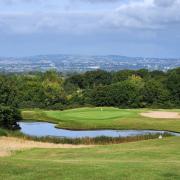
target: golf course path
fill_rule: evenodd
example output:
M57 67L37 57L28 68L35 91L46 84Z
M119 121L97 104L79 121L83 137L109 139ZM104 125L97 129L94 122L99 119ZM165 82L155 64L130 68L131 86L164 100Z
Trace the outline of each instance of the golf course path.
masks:
M36 148L75 148L92 147L89 145L77 145L63 144L59 144L47 143L32 141L19 138L9 137L0 137L0 157L9 156L14 151L27 149Z

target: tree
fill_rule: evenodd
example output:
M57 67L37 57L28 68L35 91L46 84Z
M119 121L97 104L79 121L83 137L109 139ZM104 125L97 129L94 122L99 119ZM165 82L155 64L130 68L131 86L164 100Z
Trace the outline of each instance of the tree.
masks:
M172 103L173 101L176 105L180 106L180 68L178 68L173 70L172 70L168 72L167 82L166 80L167 87L169 90L171 94L172 99Z
M141 69L136 71L136 75L140 76L141 78L146 79L150 78L150 74L148 70L146 69Z
M16 107L18 106L17 99L17 91L15 83L11 77L5 76L0 76L0 104L6 106L12 106Z
M102 85L107 85L111 84L112 80L112 78L111 73L101 70L97 70L95 71L89 71L84 74L84 87L87 88L92 88Z
M7 106L0 106L0 127L1 127L14 130L15 129L19 129L19 127L17 123L17 121L21 120L21 118L22 120L20 111L16 108Z
M63 80L58 74L56 71L47 71L43 76L43 80L42 84L45 97L44 101L47 106L56 104L57 103L65 103L66 99L65 94L63 88Z
M148 106L162 104L166 104L166 103L169 99L169 94L168 90L164 87L162 83L152 79L153 80L146 81L144 87L143 92L142 90L143 97L143 101L145 106Z
M111 91L111 86L97 86L99 87L95 87L92 91L90 95L91 103L96 106L110 106L114 104L113 102L113 98L112 100L110 89Z
M11 129L15 129L18 128L17 120L21 120L21 115L18 109L17 108L18 106L16 97L17 93L16 89L14 85L14 83L10 77L6 77L2 76L0 78L0 127Z
M114 83L124 81L128 79L128 78L134 74L135 74L135 71L131 70L123 70L119 71L113 74L113 81Z
M107 106L126 107L139 107L140 105L140 97L141 99L140 92L141 86L139 86L134 82L137 80L134 79L130 79L132 80L128 80L117 83L110 85L106 86L102 86L95 88L92 92L91 101L95 104L93 105L102 106ZM137 79L138 83L139 81L139 79Z
M76 87L81 89L85 88L84 83L84 78L82 74L76 74L72 76L71 76L65 80L65 84L69 84L68 83L72 84Z
M166 77L166 73L162 71L158 70L155 70L150 72L151 78L156 79L162 79Z
M115 106L122 107L139 107L140 99L140 90L139 86L138 86L133 82L129 80L126 80L116 84L112 85L110 92L111 92L111 96L113 100Z
M18 90L17 97L19 106L24 108L35 107L43 107L44 105L45 96L43 87L42 82L43 81L41 76L43 76L40 74L27 74L23 75L20 75L16 76L15 83L16 81L16 86Z

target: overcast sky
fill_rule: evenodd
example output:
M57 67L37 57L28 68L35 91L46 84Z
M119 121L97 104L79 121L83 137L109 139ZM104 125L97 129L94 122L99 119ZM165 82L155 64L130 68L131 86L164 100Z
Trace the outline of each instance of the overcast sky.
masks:
M116 54L130 56L167 57L180 57L180 0L0 0L0 56L21 56L41 54L88 54L93 55L97 54L101 55L112 54Z

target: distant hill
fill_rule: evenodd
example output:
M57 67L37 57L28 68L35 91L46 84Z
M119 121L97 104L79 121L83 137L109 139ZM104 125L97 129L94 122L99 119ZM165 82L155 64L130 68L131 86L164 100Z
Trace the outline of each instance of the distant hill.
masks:
M61 72L82 72L92 70L101 69L109 71L115 71L125 69L135 69L133 70L145 68L151 70L161 70L166 71L173 68L180 66L180 59L166 58L155 58L133 57L129 57L117 55L98 56L82 55L69 55L57 54L55 55L42 55L34 56L19 58L12 57L8 58L2 57L0 59L0 71L11 72L16 72L39 71L45 71L49 69L55 69Z

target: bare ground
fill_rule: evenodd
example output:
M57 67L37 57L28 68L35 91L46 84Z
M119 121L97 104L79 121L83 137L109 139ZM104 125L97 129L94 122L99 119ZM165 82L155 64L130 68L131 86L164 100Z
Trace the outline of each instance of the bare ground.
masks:
M92 146L82 145L77 145L61 144L45 143L41 142L31 141L23 139L11 137L0 137L0 157L7 156L11 155L13 151L28 149L37 148L77 148L90 147Z
M179 119L180 118L180 114L177 112L167 112L155 111L151 111L149 112L141 113L142 116L153 118L158 118L161 119L159 118L170 119Z

